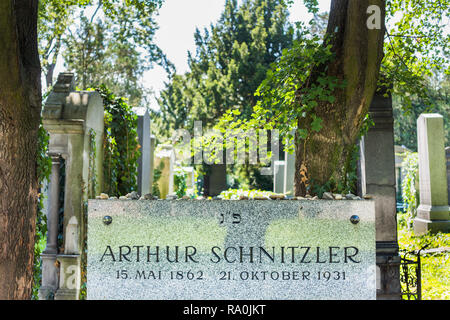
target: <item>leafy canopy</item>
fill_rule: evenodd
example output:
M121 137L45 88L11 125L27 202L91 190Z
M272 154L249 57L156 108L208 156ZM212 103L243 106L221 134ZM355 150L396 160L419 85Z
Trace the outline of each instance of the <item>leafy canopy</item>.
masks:
M147 93L139 81L144 71L157 63L169 70L173 67L159 47L154 44L153 39L157 27L153 17L162 4L162 0L42 0L39 4L39 19L38 24L39 46L42 68L47 80L47 88L52 85L54 68L61 53L65 60L67 68L76 73L77 81L84 89L100 85L99 79L103 79L114 91L138 103Z
M319 131L323 125L321 119L315 115L315 109L321 101L334 102L334 89L345 87L345 81L339 81L323 74L313 76L311 73L315 66L322 64L333 59L333 55L325 41L315 34L311 34L311 29L303 26L301 37L295 41L292 47L283 51L283 55L273 63L264 80L254 94L262 98L253 106L253 112L249 121L241 121L238 111L228 110L218 123L217 128L223 130L229 127L244 129L259 127L268 128L277 128L282 132L289 151L293 150L291 130L296 127L298 118L311 118L310 133L304 128L298 128L300 138L305 141L309 134ZM449 44L450 36L445 28L450 16L450 1L389 0L387 4L386 18L388 27L384 44L385 55L382 64L379 85L391 87L390 91L401 99L404 109L410 108L414 96L429 106L433 105L432 92L427 84L429 78L434 74L449 74ZM318 14L318 0L305 0L304 5L314 14ZM313 77L314 83L309 82Z

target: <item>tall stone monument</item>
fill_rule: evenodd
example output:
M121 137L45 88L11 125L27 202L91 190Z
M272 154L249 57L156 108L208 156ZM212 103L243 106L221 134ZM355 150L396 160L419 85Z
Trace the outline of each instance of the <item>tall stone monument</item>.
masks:
M375 124L360 141L360 162L359 166L361 195L371 195L375 201L377 262L377 299L401 299L399 273L399 267L400 257L398 253L396 210L396 184L394 142L392 99L390 95L384 96L386 90L380 88L375 94L369 110L370 116Z
M152 150L151 137L151 122L149 114L147 109L143 110L138 110L138 135L139 143L141 147L140 150L141 154L138 160L138 192L141 196L150 193L151 193L152 180L153 176L153 171L151 167L152 163L152 158L151 160L153 154Z
M43 112L43 125L50 135L49 146L49 154L52 159L52 170L49 185L48 212L47 217L48 223L47 246L41 257L43 262L42 285L39 293L40 299L45 299L52 295L57 299L68 299L73 300L79 298L81 266L81 255L85 247L86 219L85 205L88 199L100 193L100 188L102 184L102 171L103 154L102 149L104 124L103 115L104 111L102 98L98 92L74 91L74 75L70 73L60 73L57 81L45 104ZM64 195L63 216L63 246L58 246L58 232L60 205L60 197L62 191ZM65 161L65 170L64 183L61 191L60 180L60 162Z
M414 230L415 234L423 234L428 231L435 232L450 232L450 213L449 208L448 195L446 159L444 143L444 128L443 117L438 114L421 114L417 121L418 150L419 160L419 176L420 204L417 210L417 216L414 220Z

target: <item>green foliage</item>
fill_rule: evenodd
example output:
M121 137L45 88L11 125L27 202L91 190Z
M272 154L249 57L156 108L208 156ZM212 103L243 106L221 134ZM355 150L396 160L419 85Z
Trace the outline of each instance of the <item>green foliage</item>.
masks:
M312 35L305 30L291 48L283 51L283 55L274 64L256 92L260 99L255 106L250 120L240 123L237 116L230 109L220 120L218 128L226 128L230 126L243 129L263 127L267 129L280 128L282 138L289 152L302 143L306 144L309 137L319 132L324 124L315 111L318 106L335 103L334 90L346 86L345 82L327 76L327 70L318 66L327 66L333 59L333 54L320 37ZM385 53L379 85L387 87L393 86L391 91L402 99L402 105L406 110L414 97L423 100L429 107L432 103L429 88L424 85L426 77L432 76L432 72L448 72L449 42L450 36L446 34L441 19L450 17L449 1L440 1L438 6L435 1L393 0L387 3L387 20L391 21L400 15L399 21L389 27L385 44ZM328 182L314 183L314 177L308 177L315 192L321 194L327 189L342 190L348 189L349 181L354 181L354 174L349 172L354 168L354 156L347 159L343 173L338 178L331 176ZM310 12L317 14L317 1L304 1ZM304 125L297 129L298 140L292 143L293 136L290 132L297 127L300 122ZM313 70L323 70L322 74L311 74ZM307 180L307 167L301 175ZM361 120L367 115L361 113Z
M47 223L46 214L43 210L44 203L43 190L43 183L50 177L52 163L50 157L47 155L48 149L49 136L41 123L39 127L38 136L38 140L37 157L36 161L37 165L37 173L40 191L38 202L36 226L35 244L34 251L33 283L32 292L32 300L38 300L38 293L41 283L41 268L42 268L40 256L45 248L46 243Z
M421 253L422 287L422 300L450 300L450 295L449 287L450 283L450 275L448 271L450 268L450 254L446 252L439 253ZM398 240L400 249L410 252L419 250L428 244L427 249L450 247L450 234L440 233L432 234L428 233L420 236L415 236L412 230L407 229L405 224L400 222L398 225ZM399 213L397 221L405 221L407 213Z
M219 196L219 197L225 200L239 200L240 197L247 197L248 199L252 199L256 197L268 197L271 195L275 194L275 193L267 191L252 189L253 190L245 189L229 189L225 191L222 191Z
M294 137L291 133L297 126L298 116L311 118L311 132L321 131L322 119L315 115L313 111L320 101L333 102L335 98L331 93L337 88L343 87L344 83L340 83L338 79L326 76L325 72L318 75L312 75L311 72L314 67L330 61L334 58L329 46L323 46L317 34L312 34L309 28L313 25L317 25L320 18L316 14L314 22L307 29L302 23L297 23L297 30L296 41L292 37L291 45L283 48L281 54L274 59L266 70L265 76L254 91L255 98L246 114L235 108L230 109L220 118L216 129L223 130L227 128L246 130L260 128L269 130L274 128L279 129L289 152L293 150L294 146L291 142ZM318 14L317 1L303 1L309 11ZM300 129L301 137L305 140L309 133L306 129ZM312 76L317 77L316 83L309 86L308 82Z
M438 76L427 79L427 88L432 104L428 105L424 103L423 99L420 99L416 96L411 97L411 108L404 110L401 97L394 96L393 99L395 145L403 145L413 151L417 151L417 119L421 113L440 113L444 118L444 126L445 144L446 146L450 145L450 121L449 117L450 113L450 75L446 75L442 80Z
M69 33L63 40L64 48L63 55L67 69L75 73L77 81L84 90L87 86L96 87L103 83L119 96L124 96L134 105L138 105L150 92L144 86L141 80L143 73L151 67L154 61L159 59L161 63L168 64L165 57L157 46L152 46L148 55L144 55L142 50L148 43L143 41L143 37L150 43L156 29L156 26L152 19L139 21L137 9L123 3L117 8L112 19L108 16L94 20L85 16L83 10L80 14L79 23L74 31Z
M83 228L84 230L82 234L83 234L83 246L81 256L81 260L80 267L81 271L80 280L81 283L80 288L79 299L82 300L86 300L87 298L87 254L88 250L87 243L87 232L88 210L88 202L84 200L83 205L83 214L84 218L83 223Z
M49 135L43 126L42 121L39 127L38 136L37 171L38 181L42 182L49 178L51 172L52 162L50 158L47 153L48 151Z
M186 180L187 182L187 173L181 169L182 170L176 170L174 174L174 186L175 192L178 198L180 198L186 195L187 187Z
M155 126L159 136L169 138L174 130L181 128L191 129L196 121L202 121L205 131L213 126L214 122L228 110L232 109L240 112L240 119L249 118L257 98L254 93L265 76L271 64L282 54L282 50L291 46L293 41L297 37L294 26L289 23L287 4L281 0L243 0L239 6L237 0L227 0L222 14L218 22L205 30L196 30L195 37L196 49L194 53L189 53L188 60L190 71L183 75L172 75L166 89L161 92L159 100L160 111L153 114L155 121ZM266 177L256 174L259 168L252 166L237 174L243 182L260 188Z
M159 167L154 168L153 175L153 176L152 195L158 197L158 199L161 195L160 194L159 186L158 182L161 176L162 172L164 168L164 163L162 160L158 166Z
M160 49L153 42L154 35L157 27L153 17L162 4L162 0L44 0L39 2L39 49L43 71L46 76L48 87L52 84L53 72L58 58L62 53L68 70L76 72L77 80L84 88L97 86L104 83L115 92L130 99L133 104L140 102L148 93L141 84L140 78L145 70L152 67L155 62L170 71L172 66Z
M89 154L89 171L88 194L88 198L92 199L95 198L96 194L95 195L97 188L97 175L95 163L96 155L97 151L96 140L96 133L93 129L89 129L89 140L90 145Z
M235 109L229 110L220 118L215 128L223 132L232 129L247 132L251 130L263 129L267 130L278 129L285 150L291 153L294 152L296 144L301 142L305 143L311 136L322 129L323 121L315 112L316 108L322 103L331 103L335 102L334 91L345 86L345 82L326 74L326 70L320 73L311 74L316 67L324 65L332 60L334 56L330 46L322 46L319 36L310 34L309 29L303 28L300 32L300 40L293 42L293 46L289 49L284 49L283 54L271 67L267 72L266 77L255 92L255 96L259 98L249 119L245 120L240 119L240 111ZM343 181L329 181L328 185L317 185L313 191L320 194L331 189L346 189L348 180ZM297 129L299 119L303 119L310 125ZM293 131L297 131L298 140L294 141Z
M202 32L198 29L194 35L197 48L195 54L190 52L188 58L190 71L184 75L173 75L167 85L166 90L162 91L159 101L161 111L155 115L160 119L156 121L159 129L159 135L170 136L172 130L184 127L188 128L193 126L193 121L202 120L204 126L210 128L215 120L227 110L232 108L240 110L244 118L249 116L256 101L254 94L270 66L281 54L283 49L290 47L295 36L293 26L289 24L287 7L283 0L245 0L239 7L236 0L227 0L222 14L218 22Z
M406 205L405 220L401 222L403 222L407 228L407 229L411 229L413 220L416 216L417 212L417 208L419 203L419 194L415 187L418 185L418 153L408 153L403 163L404 177L401 188L402 188L402 194L403 200Z
M61 50L62 39L72 22L72 16L77 8L81 8L82 9L87 7L93 0L39 0L38 19L38 47L42 69L47 78L52 78L54 69ZM52 80L47 79L47 90L51 85Z
M322 101L333 103L335 99L333 92L336 88L341 88L346 84L336 78L327 76L325 72L317 75L310 74L314 67L322 65L334 58L329 46L321 46L318 36L306 37L310 33L305 28L302 32L301 41L295 41L292 48L284 50L282 55L277 63L272 65L265 79L258 88L255 95L261 97L253 109L252 117L247 123L248 128L256 128L261 127L269 130L275 128L279 130L288 151L293 151L294 146L293 141L294 137L291 133L297 126L299 117L310 119L310 128L299 128L299 139L306 140L310 134L320 131L322 127L322 119L313 111ZM314 76L316 81L309 84L309 80Z
M412 108L413 99L419 99L421 104L432 107L434 103L432 92L426 82L434 73L441 74L449 74L450 40L450 35L446 29L447 24L450 17L450 1L446 0L435 1L431 0L388 0L386 6L386 18L389 28L386 34L383 64L381 70L383 76L381 82L389 85L394 84L391 91L400 97L402 107L406 110Z
M108 194L114 196L118 196L125 195L130 192L137 190L137 182L136 178L137 172L137 162L140 155L137 133L137 116L132 110L131 106L127 104L125 99L121 97L116 97L106 86L102 85L96 89L102 96L105 110L104 119L105 126L103 147L104 153L104 180L103 191Z

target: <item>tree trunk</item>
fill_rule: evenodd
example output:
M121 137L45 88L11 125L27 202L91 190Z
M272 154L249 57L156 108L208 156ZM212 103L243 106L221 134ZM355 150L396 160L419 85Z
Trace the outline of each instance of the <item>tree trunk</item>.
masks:
M40 69L37 42L37 20L38 0L1 0L0 5L0 299L30 299L33 279L33 262L38 188L36 168L36 154L41 105L41 94Z
M316 115L323 119L323 128L317 133L310 134L307 139L296 144L296 159L295 192L296 196L304 196L308 191L314 195L314 186L323 186L332 181L339 183L345 182L351 151L355 144L361 129L364 118L368 111L373 96L376 89L383 52L385 5L385 0L332 0L326 38L331 40L332 49L335 54L335 59L326 65L319 66L312 72L313 76L325 70L329 76L333 76L346 81L347 85L342 89L336 89L334 93L336 100L332 103L321 102L315 110ZM368 29L367 24L368 15L367 8L371 5L378 5L381 10L381 29ZM310 129L311 118L298 118L298 128Z

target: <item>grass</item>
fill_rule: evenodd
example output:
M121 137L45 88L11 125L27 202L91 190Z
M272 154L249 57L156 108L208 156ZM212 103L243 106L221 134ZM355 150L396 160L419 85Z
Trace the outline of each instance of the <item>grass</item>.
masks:
M421 253L422 287L422 300L450 300L450 252L443 252L441 253ZM404 214L398 213L398 240L400 249L411 251L416 251L428 244L427 250L434 248L450 247L450 234L446 233L428 234L420 236L415 236L413 230L409 230L406 225L406 220Z

